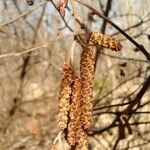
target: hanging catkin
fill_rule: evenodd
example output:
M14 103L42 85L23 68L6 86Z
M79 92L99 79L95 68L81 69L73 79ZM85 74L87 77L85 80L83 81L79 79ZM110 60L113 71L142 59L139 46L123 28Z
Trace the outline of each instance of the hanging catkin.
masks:
M63 70L62 79L60 87L59 98L59 110L58 119L57 117L59 127L60 127L63 131L66 127L67 129L68 117L70 106L71 90L71 87L73 79L73 73L71 67L71 60L69 63L65 62L63 66Z
M97 44L104 47L105 48L107 48L114 51L120 51L122 48L122 44L121 46L120 41L114 38L110 37L98 32L92 32L90 36L90 42L95 43L93 44Z
M87 134L85 130L84 130L80 124L79 123L78 128L76 133L77 135L77 143L76 150L88 150L88 145Z
M90 127L92 125L93 121L92 112L93 106L92 102L93 98L93 85L94 69L94 55L93 50L87 47L85 47L82 52L81 56L80 67L80 73L82 85L81 93L82 91L82 98L81 96L83 103L82 114L82 118L81 118L83 125L84 129L86 129Z
M80 120L81 112L81 104L82 106L81 101L81 80L77 77L74 78L74 83L72 87L72 95L71 102L72 100L70 107L70 111L69 118L70 116L69 120L70 119L68 126L68 131L67 140L70 145L75 145L77 141L76 140L76 132L79 124L81 124Z

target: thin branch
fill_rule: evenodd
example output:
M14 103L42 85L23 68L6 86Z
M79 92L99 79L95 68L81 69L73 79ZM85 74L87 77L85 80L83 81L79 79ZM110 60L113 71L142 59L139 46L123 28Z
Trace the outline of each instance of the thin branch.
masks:
M140 59L136 59L124 57L114 56L116 55L107 54L104 52L100 51L100 55L101 54L105 56L112 57L112 58L124 60L136 62L149 63L149 61Z
M116 127L118 127L118 124L116 124L116 117L113 122L108 126L102 129L90 129L88 133L89 136L92 136L98 134L98 135L103 133L104 132ZM129 123L130 127L131 126L143 125L150 124L150 121L145 121L141 122L137 122ZM125 125L124 123L123 125Z
M121 115L120 114L122 115L126 113L123 112L119 112L111 111L96 111L92 114L94 115L98 115L107 114L119 115L117 114ZM143 115L147 114L150 114L150 111L141 111L143 112L139 111L135 111L137 112L131 111L130 110L130 114L135 114L133 115L138 114L138 115L141 114L145 114Z
M63 39L61 38L65 38L63 37L55 38L57 37L54 38L51 40L41 45L36 46L26 49L24 49L19 52L14 52L2 54L0 56L0 60L1 58L12 57L18 57L25 54L39 50L41 50L41 48L47 48L49 45L55 43L53 42L58 42L56 41Z
M109 15L109 13L111 9L112 0L107 0L106 10L105 10L104 14L107 18ZM98 50L103 48L101 47L97 47L97 49L95 57L95 70L98 63L98 59L100 54L100 50ZM105 21L104 19L103 22L101 29L101 33L105 34L107 23L106 19Z
M106 94L100 98L95 102L94 106L97 106L95 105L99 102L97 101L100 101L105 98L109 95L112 94L112 93L123 85L132 80L140 76L139 75L138 73L137 75L133 76L126 80L121 83L111 90Z
M150 86L150 76L149 76L143 85L143 86L136 96L134 100L132 102L127 108L124 112L124 113L128 113L127 114L131 112L135 105L137 105L144 95Z

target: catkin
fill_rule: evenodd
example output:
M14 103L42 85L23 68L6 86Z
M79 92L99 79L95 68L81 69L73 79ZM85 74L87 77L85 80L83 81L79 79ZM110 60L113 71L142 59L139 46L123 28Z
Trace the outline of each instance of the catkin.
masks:
M78 124L82 123L80 122L81 110L81 81L77 76L74 80L74 83L72 89L72 95L71 99L72 101L70 107L70 113L69 118L70 116L70 121L68 125L68 131L67 140L70 145L75 145L76 143L76 133L78 126Z
M60 86L59 99L59 113L57 119L59 127L63 130L66 128L67 128L68 119L68 115L70 107L71 90L71 88L73 77L73 73L71 67L71 61L68 63L65 62L63 66L63 70L62 81Z
M81 100L82 98L83 104L81 120L83 124L84 129L86 129L90 127L92 125L93 121L92 112L93 106L92 102L93 98L93 85L94 69L94 55L93 50L87 47L85 48L84 48L81 55L80 68L80 73L82 85L82 89L81 90L82 94Z
M105 48L107 48L114 51L120 51L122 49L122 45L121 45L119 40L117 40L114 38L112 38L101 33L97 32L92 32L90 36L90 42L91 42L95 44L97 44L104 47Z
M76 150L88 150L88 145L87 134L85 130L80 126L82 125L79 125L77 131L76 130L77 134L76 132L77 136L77 143Z

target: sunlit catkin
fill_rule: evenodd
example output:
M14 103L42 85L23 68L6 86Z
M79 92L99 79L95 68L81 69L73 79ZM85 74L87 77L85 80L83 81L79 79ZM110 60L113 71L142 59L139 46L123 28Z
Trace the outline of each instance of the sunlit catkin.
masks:
M70 106L71 90L71 86L73 78L73 75L71 67L71 62L67 63L65 62L63 66L63 72L62 79L60 87L59 98L59 110L58 119L57 117L59 127L63 130L63 129L67 128L68 119L68 115Z
M88 145L87 134L83 128L79 125L76 133L77 135L77 143L76 150L88 150Z
M82 91L81 98L83 102L82 110L82 114L81 119L84 129L90 128L89 127L92 125L93 121L92 112L93 106L92 102L93 98L93 85L94 69L94 55L93 50L87 47L85 47L82 52L81 56L80 67L80 73L82 85L81 93Z
M121 46L120 41L114 38L112 38L103 34L99 32L92 32L90 36L90 42L95 43L93 44L97 44L104 47L105 48L107 48L114 51L120 51L122 48L122 44Z
M74 77L74 83L72 89L72 93L71 102L72 100L70 107L70 113L69 118L70 116L70 121L68 125L68 131L67 140L70 145L75 145L77 141L76 137L78 125L81 124L80 118L81 114L81 104L82 106L81 101L81 81L80 79L76 77L75 79Z

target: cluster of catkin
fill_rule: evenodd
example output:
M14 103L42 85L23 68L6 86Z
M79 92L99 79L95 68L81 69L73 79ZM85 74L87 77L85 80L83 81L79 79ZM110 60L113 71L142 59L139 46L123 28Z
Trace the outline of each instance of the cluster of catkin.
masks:
M93 50L89 46L85 46L81 54L80 67L80 77L75 76L74 71L73 73L71 61L67 62L65 62L63 66L63 70L62 81L60 86L59 101L59 105L58 124L60 128L64 131L65 135L65 137L70 145L76 150L88 150L87 134L86 131L92 124L93 122L93 116L92 114L93 106L92 102L93 98L93 88L94 66L94 54ZM95 44L98 44L106 48L117 51L121 50L121 46L120 42L113 38L111 38L102 34L97 32L94 32L90 34L89 42L91 42Z
M72 70L71 61L64 63L63 67L63 71L62 80L60 87L59 100L59 107L58 122L59 126L63 131L64 129L65 136L67 140L70 145L75 147L76 150L87 150L88 148L87 135L86 131L92 124L93 123L92 112L93 104L92 106L93 92L93 87L94 65L94 55L93 50L87 47L85 47L82 52L81 56L80 67L80 77L75 76Z

